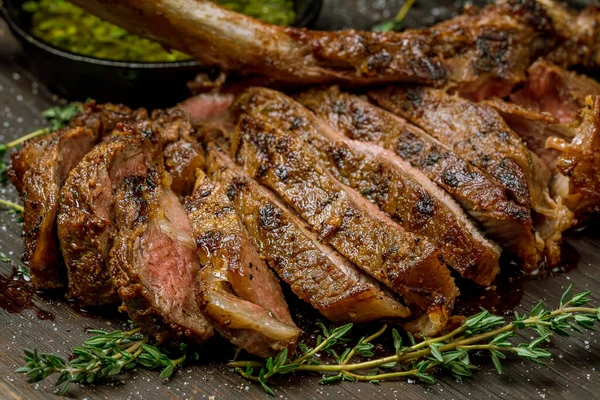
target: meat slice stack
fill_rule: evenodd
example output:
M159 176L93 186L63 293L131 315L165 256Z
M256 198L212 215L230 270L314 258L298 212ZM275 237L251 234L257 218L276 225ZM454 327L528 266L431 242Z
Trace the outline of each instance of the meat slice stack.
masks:
M473 219L480 223L489 237L496 241L522 261L523 265L536 268L539 255L537 250L538 240L534 232L529 209L509 199L503 186L481 170L458 155L454 151L419 128L355 95L342 92L336 86L325 90L310 90L301 94L298 100L313 111L334 129L352 139L376 144L393 152L425 175L452 196Z
M213 144L209 144L207 168L212 179L227 188L226 193L231 200L247 231L254 247L296 295L313 306L332 322L366 322L380 319L391 320L399 320L410 316L410 310L385 289L328 245L320 241L316 233L312 232L298 215L288 207L272 192L249 177L228 155Z
M483 285L489 285L497 274L500 249L481 235L478 229L451 198L424 175L394 154L378 146L346 139L298 103L281 93L266 89L257 88L246 91L237 101L236 108L278 126L304 140L320 156L321 160L339 181L359 192L375 204L406 230L424 236L436 245L445 262L462 276Z
M525 265L529 269L535 269L540 261L545 258L549 265L555 266L560 260L560 245L562 241L562 233L573 225L573 214L567 207L556 201L550 196L548 187L551 176L549 168L527 149L522 140L506 123L497 111L487 105L474 103L456 96L449 95L440 90L422 87L394 87L370 92L370 96L380 105L406 118L417 125L471 163L482 170L503 187L509 199L532 210L535 228L544 244L538 248L540 255L536 263Z
M488 234L522 259L524 268L535 269L541 253L539 238L547 238L539 204L565 209L561 197L549 197L547 172L495 110L519 107L523 114L537 112L498 100L479 105L435 89L395 87L371 92L371 98L398 113L400 117L336 88L307 90L293 99L277 91L253 87L238 96L226 119L195 130L181 109L152 112L93 104L66 129L27 143L16 156L12 174L26 201L25 235L36 248L54 249L54 257L63 257L66 267L46 259L31 265L39 288L53 288L66 282L69 296L86 306L120 303L131 319L159 341L207 341L216 331L236 345L264 358L294 347L298 334L276 276L293 292L334 322L363 322L381 319L398 323L410 331L434 336L449 323L458 291L450 270L482 285L490 285L499 270L500 248L477 228L478 221ZM584 150L594 148L599 108L592 104L576 130L581 140L561 147L566 153L557 160L560 172L573 165L567 204L595 185L595 160ZM463 111L459 117L449 117L453 108ZM401 117L422 125L420 129ZM421 113L415 105L426 104Z
M446 323L455 298L458 293L449 272L439 260L437 250L430 242L403 229L354 190L337 181L320 162L317 156L301 140L247 115L242 115L232 141L231 152L235 159L250 176L273 190L308 222L309 226L318 233L320 239L330 244L357 266L401 295L418 313L427 313L432 330L436 331Z
M274 27L229 12L208 1L113 2L96 0L81 2L84 7L219 66L260 75L268 61L272 77L261 81L284 86L336 82L349 86L406 81L411 85L370 88L366 97L332 88L314 88L291 96L263 87L246 87L230 106L232 94L202 95L170 110L132 110L123 106L91 104L63 130L27 142L14 156L9 175L24 199L25 260L30 264L34 284L41 289L68 288L67 295L86 307L118 303L131 319L159 341L206 341L216 332L253 354L266 357L294 347L300 331L295 325L278 279L296 295L335 323L387 320L424 335L438 334L448 325L459 292L452 274L489 286L499 272L500 245L519 259L525 272L559 264L562 235L578 221L600 210L600 84L562 68L598 65L598 12L594 8L577 15L547 0L504 0L425 30L398 33L314 32ZM586 44L576 55L568 52L577 44Z
M227 188L201 174L198 179L193 194L186 199L185 207L191 222L198 253L203 267L198 280L198 295L204 312L219 332L233 343L253 353L266 357L276 355L279 351L294 345L300 331L294 325L280 287L273 275L252 245L230 199L226 193Z

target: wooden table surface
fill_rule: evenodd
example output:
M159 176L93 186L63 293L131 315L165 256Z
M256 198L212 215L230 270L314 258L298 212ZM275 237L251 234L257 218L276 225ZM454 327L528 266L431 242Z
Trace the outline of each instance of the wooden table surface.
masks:
M585 335L576 335L568 339L556 338L550 348L555 357L546 367L515 359L506 361L503 375L499 376L489 361L482 357L482 367L473 378L460 383L450 378L441 378L435 385L422 385L403 382L386 382L376 385L365 383L346 383L323 386L318 384L319 376L294 376L279 382L276 392L280 398L301 399L320 398L343 399L353 398L458 399L464 398L551 399L558 398L589 399L600 398L600 343L597 332L589 332ZM80 344L88 337L87 328L111 329L122 328L123 320L111 314L101 316L80 310L60 297L35 293L28 284L15 276L22 250L21 225L6 212L0 210L0 250L13 260L9 263L0 262L0 398L55 398L52 382L44 382L37 385L27 384L23 377L13 372L22 363L22 349L36 347L43 352L54 352L68 358L69 349ZM201 361L178 372L170 382L163 383L155 372L139 370L107 385L80 387L74 386L70 394L77 398L130 398L134 399L209 398L268 398L260 387L242 379L225 366L224 361L232 354L229 347L216 342L210 345L212 352L201 351ZM600 230L595 223L581 231L573 234L568 238L569 271L545 280L516 279L512 283L499 285L496 290L481 291L471 297L482 295L498 307L526 311L539 299L546 301L549 306L554 306L565 288L572 283L576 291L590 290L600 294L600 280L598 272L600 257ZM6 142L43 126L40 112L58 101L29 72L27 60L0 19L0 142ZM0 197L17 200L14 188L0 185ZM599 296L593 299L598 304Z

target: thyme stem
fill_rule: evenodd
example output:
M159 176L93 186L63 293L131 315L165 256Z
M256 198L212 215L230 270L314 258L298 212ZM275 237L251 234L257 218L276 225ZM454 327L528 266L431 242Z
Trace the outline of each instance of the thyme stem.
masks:
M18 145L19 145L32 138L46 134L52 131L48 128L43 128L32 132L22 137L16 139L4 145L7 149L9 149Z
M24 211L24 207L20 205L10 201L4 199L0 199L0 204L15 210L16 211L21 213Z

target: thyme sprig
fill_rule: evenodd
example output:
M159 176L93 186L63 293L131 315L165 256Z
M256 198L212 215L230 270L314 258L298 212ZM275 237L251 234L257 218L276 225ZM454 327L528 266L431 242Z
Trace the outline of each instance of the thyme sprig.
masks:
M371 31L379 32L396 31L400 31L403 27L406 16L412 7L416 0L405 0L404 3L393 20L386 21L374 26Z
M171 377L177 368L181 367L187 358L198 359L198 354L189 350L185 345L181 345L182 355L176 359L172 359L162 350L150 344L148 337L142 334L140 327L126 332L119 330L108 332L100 330L89 330L96 335L83 342L84 346L72 348L74 358L71 362L53 354L39 353L37 349L29 350L24 350L25 365L15 371L25 375L29 384L41 381L52 375L58 374L58 379L55 384L59 395L64 395L68 393L71 383L87 384L100 382L109 377L140 367L151 370L161 370L160 379L167 379Z
M468 318L457 328L438 337L424 338L419 343L408 333L408 344L396 329L391 330L394 348L391 355L373 359L373 342L387 331L386 325L370 336L361 338L354 346L349 346L348 334L354 326L348 324L331 330L321 325L323 336L317 337L317 345L311 349L302 344L298 345L301 354L289 361L287 350L265 361L234 361L229 363L241 376L260 383L267 393L273 394L269 379L284 374L295 372L314 372L324 376L320 382L324 384L342 380L372 382L402 378L415 378L424 383L435 383L434 373L448 373L458 379L469 378L478 367L470 362L470 355L474 352L488 354L498 373L502 373L502 361L510 354L540 364L551 358L551 353L542 346L550 341L553 335L570 336L572 330L582 332L586 329L592 329L596 321L600 320L600 308L583 307L589 302L590 292L579 293L569 298L572 287L570 285L561 298L559 307L554 310L546 310L543 302L538 303L529 313L521 315L515 312L513 322L507 322L503 316L493 315L486 309ZM531 330L536 334L532 340L516 343L516 331ZM334 360L329 363L322 362L324 353ZM350 362L357 356L363 361Z

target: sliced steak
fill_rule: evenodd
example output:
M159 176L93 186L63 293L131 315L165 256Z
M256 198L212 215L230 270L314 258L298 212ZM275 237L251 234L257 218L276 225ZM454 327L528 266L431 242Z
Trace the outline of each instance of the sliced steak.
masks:
M213 179L227 188L227 193L249 234L250 239L259 253L298 297L310 304L328 319L336 323L365 322L383 319L394 319L407 318L411 315L409 310L376 282L341 255L329 245L320 241L317 235L310 230L299 216L280 201L275 194L252 179L224 153L212 143L209 147L207 164Z
M192 224L193 234L203 268L201 272L198 287L198 300L200 307L216 329L234 344L254 354L264 357L274 356L287 347L292 349L300 332L293 322L278 282L252 245L230 199L227 196L225 187L203 175L197 181L193 192L186 200L184 206Z
M83 127L91 130L97 139L111 132L118 122L133 121L142 118L147 118L147 113L142 109L133 111L127 107L120 105L107 104L97 105L94 101L89 104L84 105L81 113L73 118L69 125L71 127ZM46 145L58 136L60 136L66 130L59 130L44 136L36 137L27 141L20 150L11 154L12 161L7 173L11 181L20 193L23 191L23 178L25 173L38 158L40 154L44 151Z
M48 134L32 138L24 142L22 148L11 153L11 163L7 170L7 176L20 194L23 195L24 189L24 178L25 174L33 164L35 164L50 143L62 134L66 130L59 130Z
M438 253L427 239L407 232L354 190L338 182L321 163L316 154L300 139L275 129L263 122L244 114L240 119L232 145L232 153L237 161L249 175L272 189L300 214L319 235L320 239L330 244L355 264L403 296L418 314L427 312L432 324L441 329L445 324L458 292L448 270L438 259Z
M302 94L299 100L340 133L352 139L376 144L392 151L423 173L430 179L444 189L476 220L481 224L488 235L521 260L526 270L537 269L540 257L539 251L543 244L534 232L529 209L515 203L507 198L504 188L479 169L462 158L435 139L405 120L363 100L359 97L342 92L336 86L325 90L311 90Z
M202 313L196 301L196 286L200 265L195 242L192 237L192 227L183 207L176 196L168 187L170 178L161 166L151 165L146 176L140 175L130 175L124 178L117 189L115 204L116 223L119 232L111 250L110 272L123 303L121 307L136 324L155 337L161 343L174 340L194 340L202 343L213 335L213 329ZM145 159L160 160L160 156L153 152L146 154Z
M50 136L35 144L40 150L35 161L31 164L24 174L23 181L24 220L23 224L25 249L23 258L28 264L31 270L32 281L37 288L44 289L53 289L63 287L65 278L56 230L56 216L59 198L59 193L69 173L95 144L96 138L91 130L83 128L66 128L63 132ZM42 151L42 141L45 145Z
M70 126L79 126L91 129L99 138L110 134L115 127L120 123L130 123L148 119L148 113L146 109L141 108L134 110L126 106L119 104L104 103L98 105L95 101L85 104L81 113L75 116L70 122Z
M571 140L574 131L568 126L560 123L558 119L551 115L545 112L540 112L498 99L490 99L484 103L497 110L509 126L514 131L522 138L529 149L543 160L543 161L551 170L555 170L557 158L561 155L559 151L546 147L546 142L549 137L557 137L567 140Z
M499 270L498 262L500 251L498 246L485 239L455 202L424 175L390 151L370 143L349 140L337 132L297 102L279 92L261 88L254 88L249 90L238 99L237 106L250 115L263 119L272 125L305 140L320 156L322 161L340 182L353 188L376 205L407 231L427 237L437 248L445 263L454 269L462 276L488 286Z
M560 151L561 155L557 162L557 168L560 173L555 179L553 186L553 191L555 195L562 197L569 208L574 211L578 219L582 219L591 213L600 213L600 96L588 96L586 107L582 110L580 123L574 126L574 131L576 135L570 143L560 138L549 138L548 145L552 148Z
M173 108L166 110L154 110L149 118L132 123L126 124L128 129L136 132L140 132L163 149L163 157L166 170L171 176L173 181L171 188L177 195L184 196L191 193L196 178L195 173L196 169L202 167L204 162L204 152L195 137L195 131L190 122L188 114L180 108Z
M118 302L117 292L108 270L109 253L118 230L115 224L114 201L114 194L121 181L132 174L143 176L147 174L147 161L142 145L144 139L138 135L115 135L95 147L83 159L71 172L61 191L57 220L58 236L68 275L68 297L76 299L83 306L96 306Z
M199 143L194 140L181 139L173 143L168 144L163 151L165 167L171 176L173 180L171 188L176 194L184 195L191 192L194 184L194 179L196 176L196 170L204 167L205 159L204 151Z
M568 71L548 61L540 60L533 64L528 70L528 78L523 88L510 96L510 100L515 103L538 112L546 112L552 115L564 124L572 122L577 118L579 112L586 104L586 95L600 95L600 83L593 79L583 75Z
M417 125L449 147L459 155L483 170L505 187L510 197L522 205L531 207L534 212L534 226L545 243L544 254L548 264L554 267L560 260L560 246L563 232L574 224L573 215L563 204L555 202L550 196L548 186L551 177L550 170L527 149L522 140L506 123L495 110L484 104L478 104L447 94L440 90L421 87L391 87L371 92L370 96L383 107L406 118Z

